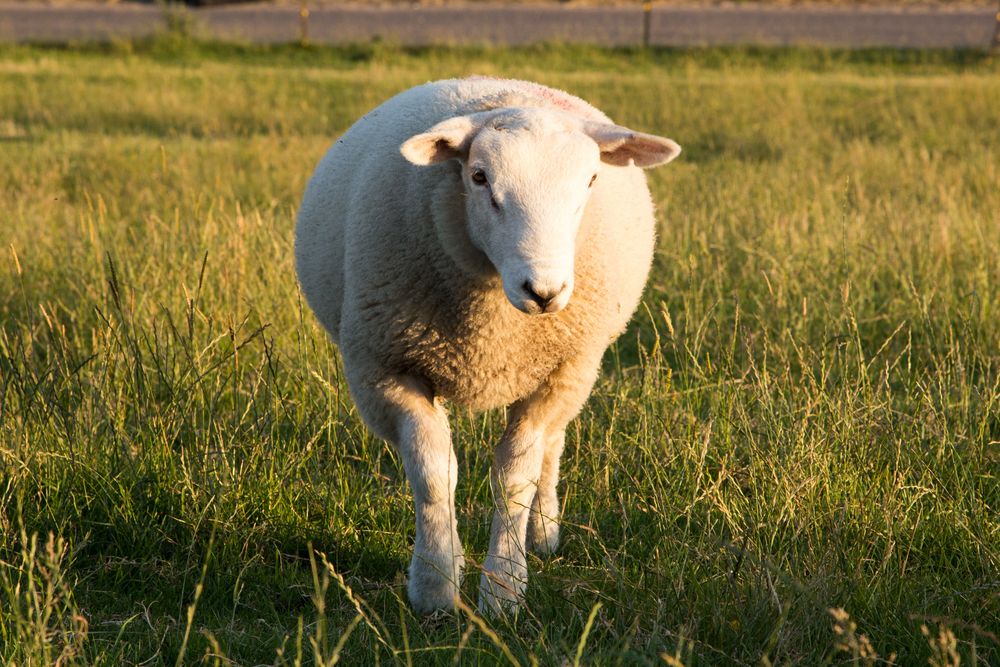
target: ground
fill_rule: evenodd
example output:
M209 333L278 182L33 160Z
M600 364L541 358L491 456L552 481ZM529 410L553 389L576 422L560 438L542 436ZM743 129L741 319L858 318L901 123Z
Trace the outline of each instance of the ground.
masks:
M564 46L520 50L260 47L202 44L170 36L103 47L0 47L0 476L0 655L5 663L162 664L424 663L743 664L869 664L875 653L903 664L1000 662L1000 81L1000 66L976 52L766 50L617 50ZM328 145L361 114L397 91L428 79L471 73L529 78L582 95L623 124L672 137L686 149L680 160L649 174L660 221L658 252L647 293L630 329L608 354L594 395L569 433L565 458L563 544L552 560L531 559L527 606L518 618L486 622L467 608L452 616L416 618L406 605L404 574L414 522L399 459L363 429L346 391L336 353L306 309L295 284L291 253L294 211L311 170ZM503 427L501 414L453 414L461 474L459 520L470 563L463 598L471 606L489 532L489 454Z
M172 5L75 3L52 5L30 2L4 4L0 1L0 41L56 43L130 39L168 29L208 38L279 44L305 40L317 44L345 44L374 41L408 45L523 45L555 41L631 47L646 42L655 46L761 45L790 46L933 48L988 48L996 31L995 6L952 4L928 5L894 2L892 6L833 2L787 6L766 2L685 5L659 2L647 15L638 1L599 6L547 2L529 3L481 2L432 6L410 3L313 5L305 21L295 4L241 4L190 10Z

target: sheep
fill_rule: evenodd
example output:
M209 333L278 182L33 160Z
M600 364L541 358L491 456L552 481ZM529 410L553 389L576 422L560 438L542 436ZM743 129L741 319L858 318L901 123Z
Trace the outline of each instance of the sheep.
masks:
M675 141L619 127L595 107L565 92L523 81L476 77L427 83L398 94L360 119L325 153L307 187L297 219L295 246L296 271L307 302L340 351L348 387L362 419L375 434L396 446L412 491L417 525L407 588L411 605L418 613L453 610L465 561L454 513L457 465L444 401L478 411L506 406L507 427L495 450L490 480L495 503L490 542L479 583L479 609L492 615L518 609L527 583L526 547L543 556L557 548L559 529L558 473L565 429L590 395L604 351L623 330L640 300L654 251L654 212L643 169L667 163L681 152Z

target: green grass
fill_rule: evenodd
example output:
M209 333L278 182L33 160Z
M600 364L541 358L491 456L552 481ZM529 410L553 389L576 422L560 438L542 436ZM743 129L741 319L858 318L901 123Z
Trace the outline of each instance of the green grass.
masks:
M1000 663L1000 67L977 52L752 50L635 51L549 45L526 50L249 47L159 39L99 47L0 47L0 659L17 664L231 664L372 664L571 663L580 652L582 664L869 664L873 653L908 664L952 664L952 643L963 664ZM532 559L527 607L516 621L485 623L467 611L432 619L415 618L405 603L404 575L413 521L408 489L396 455L365 431L346 392L337 356L298 295L291 253L294 211L312 169L329 144L361 114L394 93L428 79L471 73L521 76L565 88L600 105L621 123L673 137L686 149L680 160L649 175L661 219L658 252L644 302L627 333L606 356L604 374L568 438L564 467L565 541L553 560ZM488 537L490 456L503 416L456 413L460 528L471 558L464 592L470 605Z

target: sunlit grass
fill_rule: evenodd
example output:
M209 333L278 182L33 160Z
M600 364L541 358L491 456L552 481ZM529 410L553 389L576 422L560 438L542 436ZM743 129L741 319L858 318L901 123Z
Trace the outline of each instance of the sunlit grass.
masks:
M551 45L527 50L241 47L162 40L75 49L2 47L0 56L0 656L7 661L174 664L178 658L241 663L415 663L572 662L579 649L584 663L681 661L685 664L857 662L894 655L901 664L947 663L951 638L964 664L1000 661L1000 74L980 53L730 50L640 52ZM336 136L385 97L427 79L472 73L527 77L566 89L597 103L619 122L672 137L686 149L680 160L650 175L662 222L654 272L636 321L606 358L604 375L568 438L564 469L565 539L554 560L532 560L527 607L517 621L483 624L470 610L427 621L408 612L403 579L413 522L408 490L395 454L365 431L345 390L336 355L298 296L291 256L294 211L313 166ZM490 503L486 472L503 417L455 412L454 421L460 467L459 522L470 556L465 602L474 609L476 569L486 549Z

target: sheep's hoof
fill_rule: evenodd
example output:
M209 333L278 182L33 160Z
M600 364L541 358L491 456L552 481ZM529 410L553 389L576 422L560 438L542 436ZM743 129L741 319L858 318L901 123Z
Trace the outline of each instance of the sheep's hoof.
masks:
M535 513L530 516L527 534L529 551L541 557L551 556L557 549L559 544L559 522L550 518L543 518Z
M461 575L464 559L461 555L451 558L432 559L414 554L410 569L410 574L407 589L410 602L415 611L420 614L431 614L438 611L452 612L455 607L455 600L460 593Z
M490 617L514 616L517 612L523 597L526 582L505 579L495 573L484 570L480 581L478 606L480 614Z

